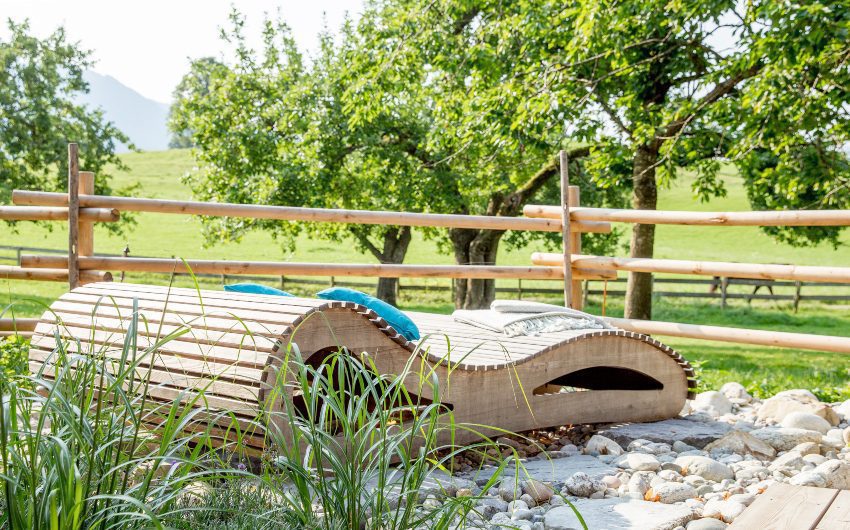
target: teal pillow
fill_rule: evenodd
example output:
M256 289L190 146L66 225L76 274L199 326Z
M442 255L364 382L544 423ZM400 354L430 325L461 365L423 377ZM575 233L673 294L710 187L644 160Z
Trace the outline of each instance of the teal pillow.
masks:
M223 290L230 292L234 292L265 295L272 295L288 297L292 297L293 295L284 291L271 287L259 284L249 283L242 283L238 284L225 285Z
M420 340L419 329L411 319L397 308L379 299L362 292L351 289L339 287L333 287L319 292L316 296L321 299L353 302L364 306L372 310L391 325L396 331L408 340Z

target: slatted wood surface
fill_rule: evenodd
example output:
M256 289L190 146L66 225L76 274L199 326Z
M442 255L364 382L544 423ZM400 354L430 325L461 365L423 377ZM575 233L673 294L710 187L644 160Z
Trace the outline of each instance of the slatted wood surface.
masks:
M843 530L850 529L850 491L797 486L782 483L778 483L771 486L763 493L729 526L729 530Z
M51 378L55 373L56 347L66 342L69 353L103 356L114 363L126 362L120 354L135 313L139 317L134 338L140 351L151 350L133 369L152 383L146 393L152 401L165 404L202 392L209 408L230 413L246 428L262 416L271 417L280 411L284 397L279 390L284 344L295 342L304 357L343 346L355 353L368 353L381 373L400 373L414 353L433 366L440 381L448 383L449 376L460 382L445 386L444 402L453 403L456 420L519 431L571 423L615 421L652 421L676 415L695 384L692 368L675 351L648 336L622 330L577 330L534 336L510 337L454 321L450 316L410 312L424 337L418 344L407 341L374 312L354 303L117 283L97 283L79 287L53 303L35 328L30 355L30 369ZM568 374L596 367L632 370L660 383L658 389L639 391L613 385L587 385L593 395L564 395L562 386L548 384ZM515 397L520 385L533 396L528 401Z

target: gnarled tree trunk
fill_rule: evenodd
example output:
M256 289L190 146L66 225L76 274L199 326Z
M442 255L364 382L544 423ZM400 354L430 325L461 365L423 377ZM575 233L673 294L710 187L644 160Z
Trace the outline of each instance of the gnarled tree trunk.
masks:
M365 247L383 264L402 264L412 238L411 227L405 226L402 227L389 227L383 235L383 246L380 250L367 238L366 234L355 232L355 235L361 243ZM378 278L376 297L393 305L397 305L398 283L398 278L382 278Z
M504 231L466 229L450 229L450 236L457 264L487 265L495 264L499 243ZM495 279L464 279L455 279L454 303L457 308L472 309L488 308L491 303L495 298Z
M642 146L637 149L633 162L633 208L638 209L656 210L657 200L656 171L655 167L658 160L658 148L654 146ZM651 273L629 272L625 305L625 318L651 320L653 280ZM634 224L631 238L630 253L631 257L649 258L653 257L654 247L655 224Z

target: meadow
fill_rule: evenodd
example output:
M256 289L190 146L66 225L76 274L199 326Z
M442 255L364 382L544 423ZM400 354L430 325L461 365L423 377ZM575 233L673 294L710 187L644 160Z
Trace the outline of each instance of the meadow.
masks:
M711 342L674 338L664 339L700 368L704 388L715 388L727 381L739 381L762 397L790 387L811 388L825 400L850 399L850 357L845 355ZM118 254L128 245L132 255L208 259L248 259L342 263L374 263L373 257L357 252L352 245L298 237L292 251L263 232L248 233L237 243L204 244L199 220L181 216L137 214L135 226L122 235L111 234L102 227L96 228L96 252ZM841 265L850 262L850 233L845 233L837 250L826 244L803 249L780 244L753 227L717 228L674 226L657 227L656 256L662 258L697 259L812 265ZM850 336L850 308L847 304L804 302L795 314L789 302L733 300L724 311L716 300L690 300L656 297L654 319L797 332ZM174 199L191 199L191 192L179 179L194 166L188 150L124 154L127 171L112 170L114 187L118 188L139 183L139 196ZM660 191L659 208L687 210L745 210L749 208L741 182L731 167L721 171L729 194L702 204L694 199L690 189L692 181L687 174ZM17 316L36 316L66 288L63 284L0 280L0 305L13 304ZM20 223L12 230L3 230L0 245L64 249L68 241L63 227ZM452 309L447 291L402 291L400 301L403 308L445 313ZM406 263L452 263L452 257L440 252L436 244L416 232ZM513 249L501 246L499 264L529 265L531 252L542 249L542 243L533 243L526 248ZM169 281L165 275L127 274L127 281L162 283ZM622 315L622 299L609 297L605 309L607 315ZM307 296L319 288L287 284L286 289ZM602 310L600 297L590 297L588 311L598 313ZM806 295L818 292L844 292L848 289L806 287ZM204 287L221 288L221 278L202 278ZM448 280L416 280L410 283L449 286ZM557 288L553 282L523 282L523 286ZM746 294L750 288L739 286L732 291ZM557 301L556 295L536 297L542 300ZM516 286L516 282L504 281L499 286Z

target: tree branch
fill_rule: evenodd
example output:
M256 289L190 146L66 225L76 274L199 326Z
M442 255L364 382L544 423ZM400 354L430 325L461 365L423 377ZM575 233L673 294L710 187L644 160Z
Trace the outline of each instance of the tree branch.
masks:
M525 203L553 177L559 174L559 157L554 157L546 163L520 187L515 191L504 198L498 211L498 215L507 216L512 216L517 214ZM590 147L587 146L571 148L567 153L570 160L587 157L590 153Z

